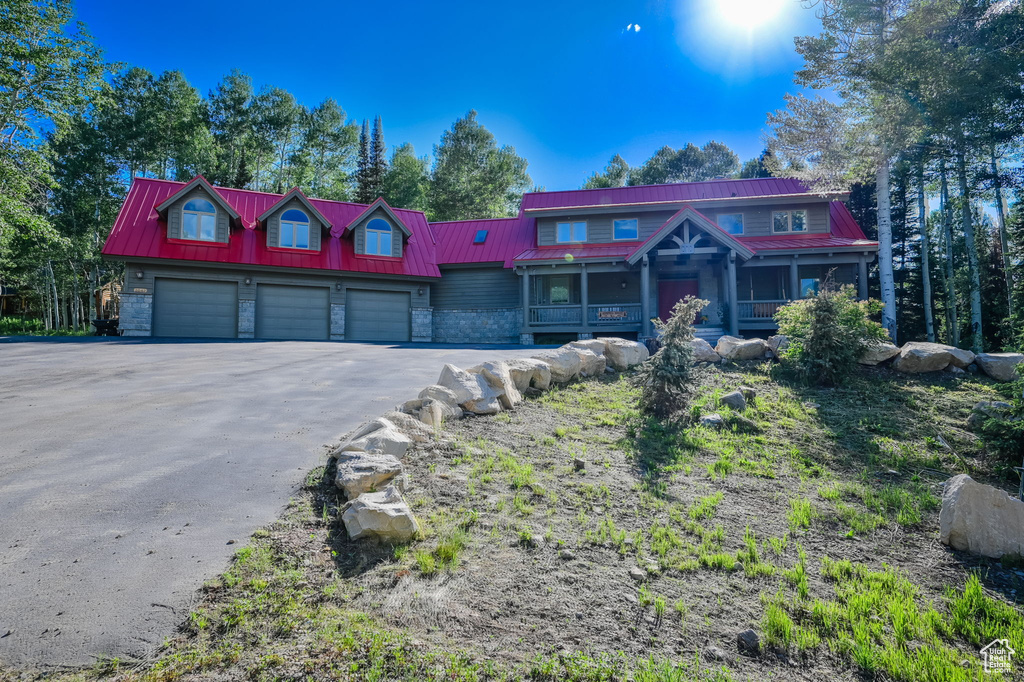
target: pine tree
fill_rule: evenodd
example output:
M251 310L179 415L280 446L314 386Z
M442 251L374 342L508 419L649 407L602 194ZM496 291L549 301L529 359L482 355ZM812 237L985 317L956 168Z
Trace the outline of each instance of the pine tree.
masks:
M371 197L370 202L383 195L385 179L388 171L387 150L384 140L381 118L378 114L374 121L374 126L369 148L369 162L367 178L368 193Z
M356 186L353 200L357 203L369 204L375 199L370 184L371 149L368 120L364 119L362 123L358 144L358 153L356 175Z

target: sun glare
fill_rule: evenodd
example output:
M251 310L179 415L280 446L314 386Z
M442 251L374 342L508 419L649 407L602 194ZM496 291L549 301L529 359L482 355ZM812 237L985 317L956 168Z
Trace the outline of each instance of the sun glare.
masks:
M751 30L767 27L777 19L787 0L712 0L719 21L729 26Z

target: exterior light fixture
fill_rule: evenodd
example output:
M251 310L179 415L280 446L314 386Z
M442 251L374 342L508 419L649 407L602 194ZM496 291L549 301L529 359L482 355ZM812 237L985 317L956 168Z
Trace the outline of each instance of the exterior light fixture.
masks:
M144 272L141 268L135 272L135 274L136 278L141 280L144 276Z
M342 288L343 286L341 282L337 282L335 286L337 292L338 291L342 291Z
M247 285L251 285L252 281L252 277L248 276L244 279L244 284Z
M627 287L627 283L626 280L622 280L621 284L621 288L624 289L628 288Z
M418 296L422 296L424 293L424 289L422 286L417 289L417 294Z

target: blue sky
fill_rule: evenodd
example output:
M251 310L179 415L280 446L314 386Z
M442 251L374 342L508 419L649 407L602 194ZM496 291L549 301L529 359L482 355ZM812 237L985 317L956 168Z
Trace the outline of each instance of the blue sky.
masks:
M550 190L575 188L617 152L637 166L660 147L718 140L731 146L743 160L760 154L766 112L781 107L784 93L797 91L791 75L802 63L793 48L793 36L817 32L817 19L796 0L781 0L776 18L751 27L751 12L770 0L673 0L669 2L626 2L609 0L524 2L355 2L322 0L295 4L180 0L172 5L134 0L78 0L77 12L112 61L124 61L154 72L178 68L204 95L233 67L251 75L257 87L274 84L290 91L306 106L333 96L353 119L382 115L387 144L411 142L420 156L429 153L444 129L472 107L501 144L511 145L529 161L532 180Z

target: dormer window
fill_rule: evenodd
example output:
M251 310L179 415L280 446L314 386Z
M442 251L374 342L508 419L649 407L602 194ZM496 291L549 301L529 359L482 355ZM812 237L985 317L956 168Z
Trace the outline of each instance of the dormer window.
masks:
M212 202L199 198L188 201L184 206L182 216L182 238L187 240L216 241L216 210Z
M281 217L279 246L284 248L309 249L310 225L309 218L303 211L296 209L291 209L284 212Z
M392 227L387 221L381 218L375 218L368 222L365 229L366 235L366 253L373 255L392 255Z

